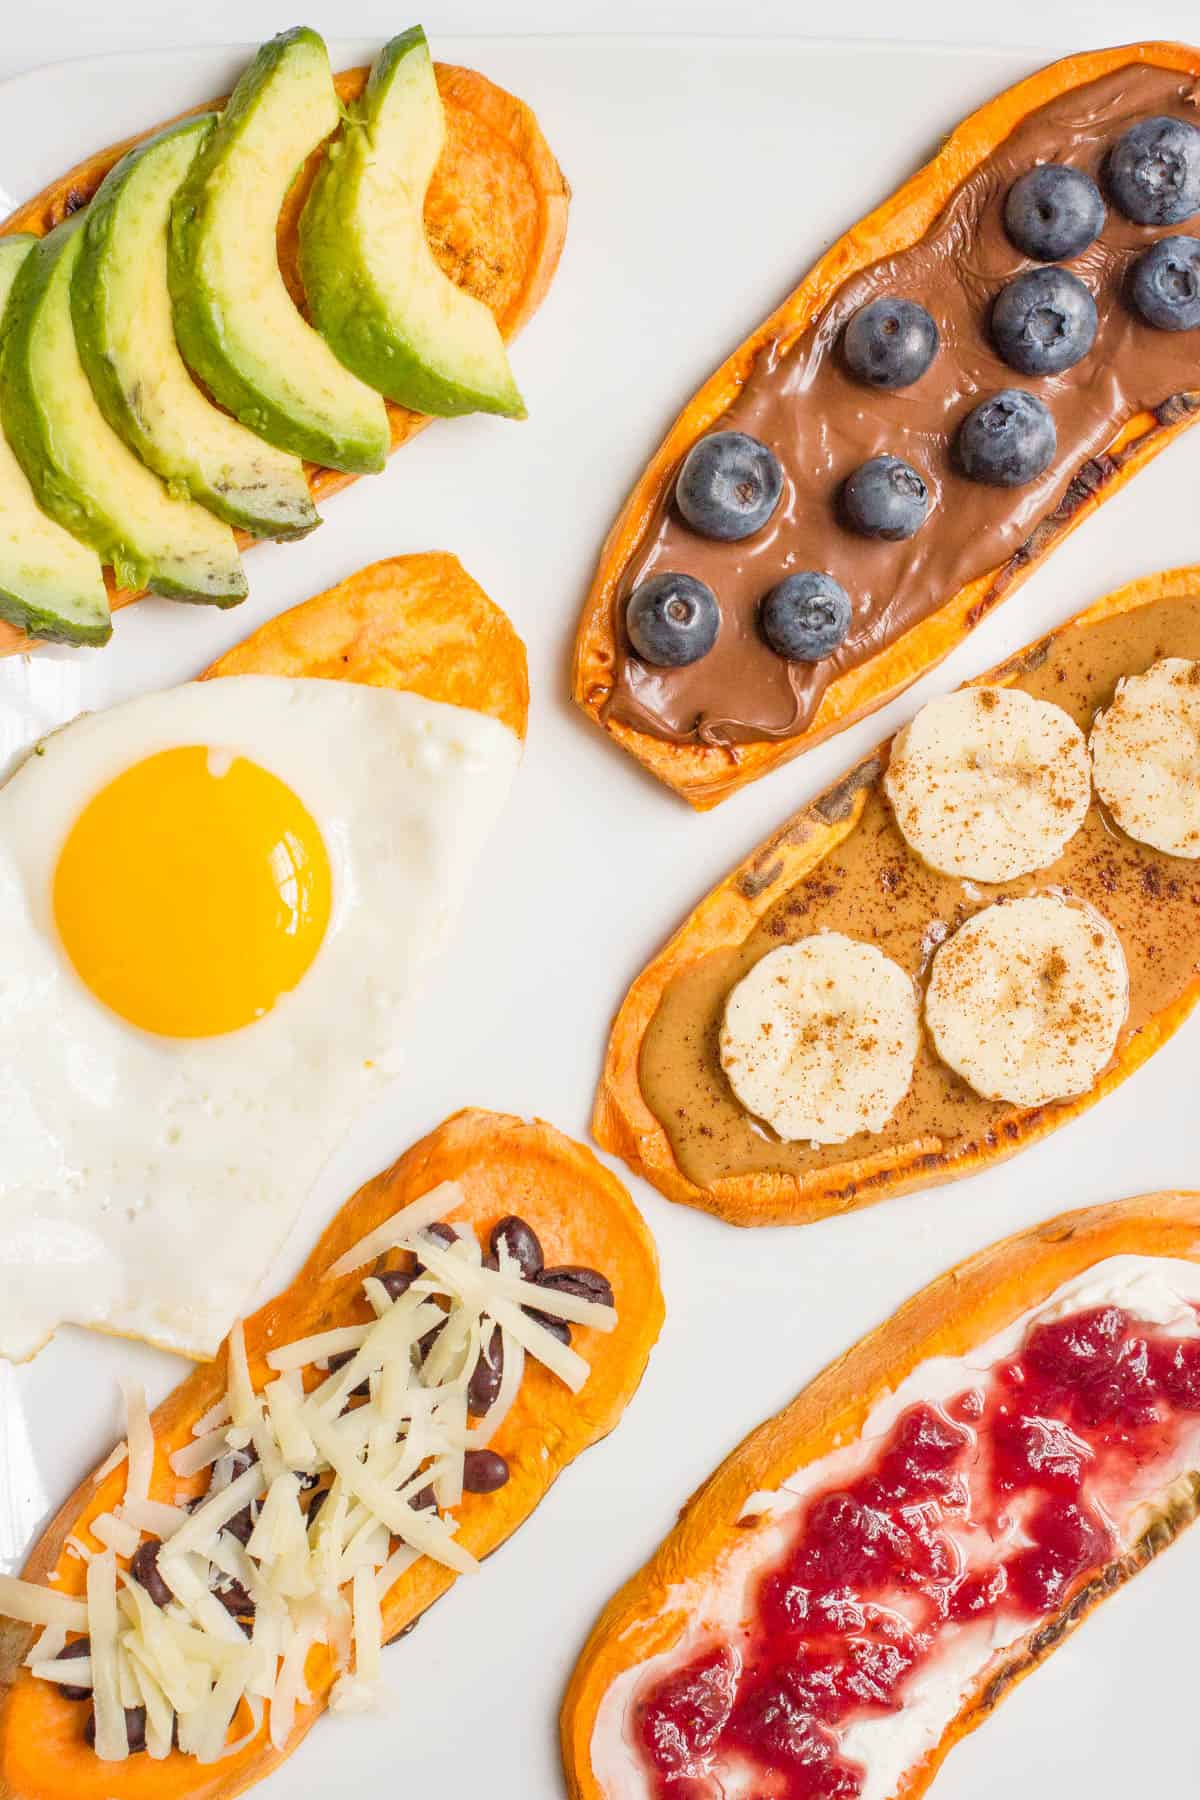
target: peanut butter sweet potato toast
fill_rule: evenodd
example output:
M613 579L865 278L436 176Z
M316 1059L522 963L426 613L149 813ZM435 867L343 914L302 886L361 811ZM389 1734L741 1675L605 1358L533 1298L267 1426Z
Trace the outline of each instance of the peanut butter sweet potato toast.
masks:
M679 1642L707 1576L757 1521L742 1514L751 1496L776 1489L797 1471L858 1438L874 1406L928 1359L960 1357L1000 1332L1100 1261L1123 1254L1200 1261L1200 1194L1168 1191L1065 1214L991 1247L942 1275L902 1307L892 1318L827 1367L789 1406L750 1434L683 1506L678 1523L644 1567L613 1597L594 1627L570 1681L561 1714L561 1746L571 1800L613 1800L593 1764L593 1735L604 1698L618 1677ZM1071 1587L1059 1609L966 1695L954 1719L929 1751L912 1762L894 1793L913 1800L927 1791L952 1746L986 1720L999 1700L1048 1656L1097 1604L1169 1546L1200 1510L1200 1478L1193 1474L1173 1492L1170 1505L1147 1520L1135 1544L1097 1573Z
M536 311L553 279L565 238L570 190L530 108L474 71L439 64L436 73L446 121L446 144L426 197L425 222L429 243L444 272L491 309L506 340L512 339ZM157 126L90 156L8 217L0 231L41 236L88 203L108 171L132 147L162 128ZM298 269L297 232L299 217L322 155L311 157L290 190L278 226L280 267L295 300L304 304ZM391 445L395 450L431 422L389 402ZM307 472L313 499L319 503L356 478L350 474L309 465ZM359 67L334 77L339 99L348 104L362 92L369 70ZM0 622L0 655L31 647L16 629ZM113 609L141 597L138 593L116 589L106 570ZM219 100L189 110L199 114L223 103ZM243 546L255 541L239 532Z
M761 361L775 369L853 279L920 243L966 181L1035 110L1133 66L1200 77L1200 51L1180 43L1148 42L1067 57L1008 89L958 125L934 159L832 246L785 300L716 370L681 412L628 497L603 547L577 632L572 685L575 702L652 774L699 810L710 809L745 785L889 702L944 657L1066 537L1194 421L1198 401L1190 379L1154 410L1111 419L1111 437L1101 451L1075 468L1058 504L1037 523L1015 553L953 592L941 593L933 610L862 660L832 675L812 716L794 733L724 742L656 735L609 711L625 651L620 601L645 552L683 459L698 439L721 427ZM847 406L873 404L869 391L846 399ZM940 521L931 515L923 532L937 532ZM649 673L670 678L671 668Z
M926 869L903 842L881 791L889 741L783 824L706 897L632 985L614 1021L594 1109L596 1140L673 1199L739 1225L805 1223L963 1176L1001 1160L1079 1116L1133 1073L1179 1027L1200 997L1200 964L1192 921L1200 896L1196 863L1162 855L1126 837L1104 815L1094 795L1086 824L1058 862L1033 877L971 894ZM1120 933L1131 972L1131 1009L1112 1061L1091 1089L1077 1098L1028 1109L979 1100L939 1062L926 1035L919 1052L912 1087L885 1130L824 1149L770 1142L735 1104L716 1058L715 1040L724 995L753 960L774 946L826 927L877 942L920 979L932 950L931 925L950 930L980 904L1030 887L1055 888L1089 898ZM1030 685L1088 725L1096 706L1109 704L1116 681L1168 655L1200 656L1200 568L1186 568L1145 578L1116 591L971 685ZM677 1055L678 1079L663 1087L664 1057ZM728 1152L722 1169L710 1162L723 1132ZM646 1092L657 1085L661 1101L653 1110Z
M261 1383L271 1346L370 1316L361 1286L370 1266L335 1280L328 1272L345 1252L400 1209L445 1181L459 1184L463 1202L447 1214L483 1234L507 1215L518 1214L535 1228L550 1262L603 1268L612 1286L618 1321L610 1335L577 1326L573 1341L591 1368L577 1395L540 1365L529 1367L514 1407L501 1424L495 1445L508 1461L509 1481L499 1492L463 1496L456 1541L480 1560L491 1553L525 1520L569 1462L612 1429L639 1382L664 1316L653 1241L623 1187L588 1151L543 1123L471 1109L454 1115L361 1189L335 1216L292 1285L244 1323L251 1381ZM312 1703L300 1705L285 1746L274 1748L264 1727L222 1761L205 1764L174 1750L160 1761L140 1754L120 1763L101 1761L85 1741L80 1707L20 1665L30 1636L21 1626L0 1627L0 1794L7 1800L49 1800L68 1791L84 1800L159 1800L166 1795L226 1800L262 1778L296 1747L325 1708L336 1673L330 1651L320 1644L310 1649L304 1671ZM26 1564L25 1578L69 1595L83 1592L84 1564L64 1550L69 1533L87 1542L89 1521L119 1500L125 1479L123 1467L87 1477L41 1535ZM228 1347L213 1363L198 1366L152 1415L155 1448L151 1495L171 1502L181 1484L167 1456L191 1441L192 1427L226 1391ZM389 1642L414 1622L456 1579L450 1570L424 1557L394 1584L383 1603L383 1637Z

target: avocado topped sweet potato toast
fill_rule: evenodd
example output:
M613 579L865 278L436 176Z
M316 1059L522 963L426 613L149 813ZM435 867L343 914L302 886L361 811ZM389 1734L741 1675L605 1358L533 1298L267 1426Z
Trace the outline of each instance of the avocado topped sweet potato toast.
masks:
M440 273L488 309L504 341L513 337L536 310L553 276L564 240L569 190L529 108L475 72L438 64L435 73L446 138L424 196L424 226L430 252ZM42 238L87 207L123 156L156 135L153 130L90 157L13 213L2 232ZM183 468L177 434L130 414L125 399L105 388L101 404L134 450L177 486L204 500L212 474L187 456ZM309 501L299 507L286 451L265 452L263 459L282 496L268 516L252 518L255 534L304 531L316 523L315 505L355 477L347 470L305 464ZM282 290L302 312L305 303L298 258L298 223L326 147L319 144L287 191L275 231ZM90 234L95 255L85 256L80 311L89 326L87 348L92 360L107 353L112 318L105 319L96 283L101 234ZM393 450L429 422L427 416L379 401L386 412L386 441ZM334 77L331 92L344 107L363 93L369 71L357 68ZM28 647L18 610L8 609L11 624L0 624L0 653ZM112 607L139 597L139 589L119 586L110 569L105 576ZM223 510L250 518L243 499L225 495ZM182 116L197 119L213 110L211 103ZM104 203L109 224L116 195L110 189ZM309 39L284 33L303 53ZM246 423L257 432L263 422L247 414ZM246 531L237 532L239 547L252 540ZM41 617L30 614L30 622L41 632ZM91 641L103 641L102 631L93 629ZM338 124L331 99L330 125ZM211 130L204 141L212 155Z

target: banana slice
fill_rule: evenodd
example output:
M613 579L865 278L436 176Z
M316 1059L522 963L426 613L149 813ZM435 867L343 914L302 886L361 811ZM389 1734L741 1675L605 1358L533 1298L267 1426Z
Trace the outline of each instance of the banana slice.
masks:
M1085 737L1064 709L1017 689L976 686L928 702L896 736L884 785L902 834L915 853L936 870L948 875L988 882L1003 882L1039 870L1054 862L1083 823L1090 802L1091 780Z
M721 1063L738 1101L786 1141L806 1139L825 1144L838 1144L860 1132L881 1130L909 1088L919 1037L919 1010L911 976L878 949L835 932L817 934L767 953L728 995L719 1043Z
M1141 674L1120 681L1111 705L1095 720L1089 744L1096 788L1118 825L1133 838L1174 857L1200 858L1200 662L1168 657Z
M924 1015L939 1056L981 1096L1033 1107L1087 1092L1111 1058L1128 1009L1128 973L1121 943L1111 926L1094 908L1047 894L997 902L972 916L933 956Z

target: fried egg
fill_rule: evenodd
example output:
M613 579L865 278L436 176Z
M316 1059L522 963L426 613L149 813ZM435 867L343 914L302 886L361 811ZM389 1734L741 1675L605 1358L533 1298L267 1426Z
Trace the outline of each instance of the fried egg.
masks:
M125 1333L197 1357L209 1357L253 1294L328 1153L385 1076L416 974L444 938L484 838L506 796L521 753L515 734L493 718L403 692L334 681L248 675L190 684L78 719L41 743L0 792L0 1355L23 1360L66 1321Z

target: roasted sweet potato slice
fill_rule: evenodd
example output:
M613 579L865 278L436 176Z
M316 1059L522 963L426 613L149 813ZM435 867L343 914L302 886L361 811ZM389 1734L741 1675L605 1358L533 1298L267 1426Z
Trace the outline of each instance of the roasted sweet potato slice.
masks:
M935 588L934 609L856 665L834 674L811 718L792 734L732 742L675 741L643 731L608 710L624 649L617 613L625 582L645 559L654 524L685 454L700 437L721 426L763 357L776 366L853 281L877 263L882 269L929 234L962 185L1035 110L1127 68L1141 67L1200 77L1200 51L1185 45L1151 42L1067 57L1008 89L958 125L934 159L831 246L781 305L719 366L683 409L638 481L608 534L582 614L575 647L573 696L577 704L650 772L700 811L711 808L740 788L883 705L949 653L999 601L1008 597L1056 545L1183 431L1196 415L1195 381L1182 358L1178 394L1164 395L1158 409L1110 419L1111 439L1077 469L1060 472L1061 498L1008 559L948 593ZM1002 386L1005 368L997 361L986 380ZM939 530L935 516L922 528L925 534ZM739 631L754 633L753 623L738 619ZM926 379L937 380L937 362Z
M349 680L367 685L396 687L438 701L487 713L524 738L528 712L529 693L525 648L508 619L450 554L434 552L393 557L363 568L333 588L269 620L210 666L204 678L252 673Z
M886 743L782 825L706 897L635 981L615 1018L595 1105L594 1136L669 1197L740 1225L803 1223L963 1176L1012 1154L1081 1114L1138 1068L1179 1026L1200 997L1194 923L1200 891L1197 863L1163 855L1127 838L1105 819L1095 798L1083 827L1056 864L1020 881L974 892L925 868L901 838L881 790L890 745ZM737 1105L720 1069L715 1044L723 998L752 961L776 945L827 927L875 942L920 981L936 938L988 900L1058 885L1089 899L1120 933L1131 973L1131 1009L1111 1063L1088 1094L1027 1110L980 1100L941 1064L926 1037L919 1051L912 1088L884 1130L825 1148L771 1142ZM1144 579L1116 591L973 684L1022 684L1065 707L1086 729L1096 708L1109 703L1116 681L1170 654L1200 659L1200 568L1185 568Z
M623 1187L587 1150L542 1122L470 1109L453 1116L363 1187L334 1217L292 1285L244 1324L251 1378L256 1384L268 1373L264 1357L273 1345L369 1316L361 1297L362 1272L331 1281L325 1274L343 1253L393 1213L445 1180L460 1183L465 1203L447 1217L468 1220L482 1237L505 1215L517 1213L535 1228L550 1263L587 1265L604 1271L613 1287L619 1323L611 1335L577 1327L573 1341L592 1371L578 1396L531 1360L518 1399L494 1441L511 1468L508 1484L495 1494L464 1496L457 1539L482 1560L522 1524L574 1456L610 1432L638 1385L664 1316L653 1240ZM136 1755L121 1763L101 1762L83 1740L86 1711L19 1666L30 1634L7 1625L0 1632L0 1793L7 1800L55 1800L67 1792L83 1800L163 1800L164 1795L226 1800L259 1780L296 1747L325 1707L335 1672L323 1645L311 1650L305 1670L313 1704L299 1707L294 1729L283 1751L272 1749L265 1732L218 1764L202 1764L175 1751L162 1762ZM68 1533L88 1538L88 1521L120 1499L126 1478L121 1468L86 1478L40 1537L25 1566L24 1577L76 1595L84 1586L83 1564L63 1550ZM226 1390L225 1351L215 1362L200 1366L156 1409L153 1495L171 1501L182 1484L167 1465L168 1454L190 1440L192 1426ZM394 1585L384 1607L384 1640L393 1639L424 1612L456 1579L448 1570L424 1558Z
M537 309L553 278L565 238L570 190L529 107L476 72L449 65L437 65L436 73L446 115L447 141L427 196L425 218L430 245L446 273L491 308L506 339L514 337ZM86 204L120 156L161 126L90 156L11 215L0 230L41 235ZM297 222L319 161L319 152L300 174L289 193L279 226L279 255L284 276L299 304L304 301L297 268ZM392 448L400 447L431 421L389 403ZM308 483L318 504L356 477L310 466ZM340 98L348 102L360 94L369 71L360 67L335 77ZM29 648L29 641L12 627L0 623L0 654ZM140 597L137 593L116 589L106 571L114 609ZM198 112L223 103L219 100L191 110ZM241 544L254 541L239 533Z
M790 1405L750 1434L685 1504L678 1523L644 1567L615 1595L597 1622L574 1670L561 1713L561 1746L571 1800L619 1800L600 1780L593 1759L593 1735L603 1700L618 1677L679 1642L707 1580L753 1522L743 1511L751 1495L775 1489L796 1472L859 1437L873 1406L929 1358L960 1357L992 1338L1071 1280L1109 1257L1127 1254L1200 1260L1200 1194L1168 1192L1068 1213L995 1245L936 1279L880 1327L826 1368ZM1148 1520L1137 1542L1116 1560L1068 1589L1060 1609L1013 1649L964 1702L940 1740L908 1769L894 1792L913 1800L926 1791L952 1746L989 1716L997 1701L1063 1641L1095 1605L1140 1570L1193 1519L1200 1504L1200 1478L1193 1474L1168 1507Z

